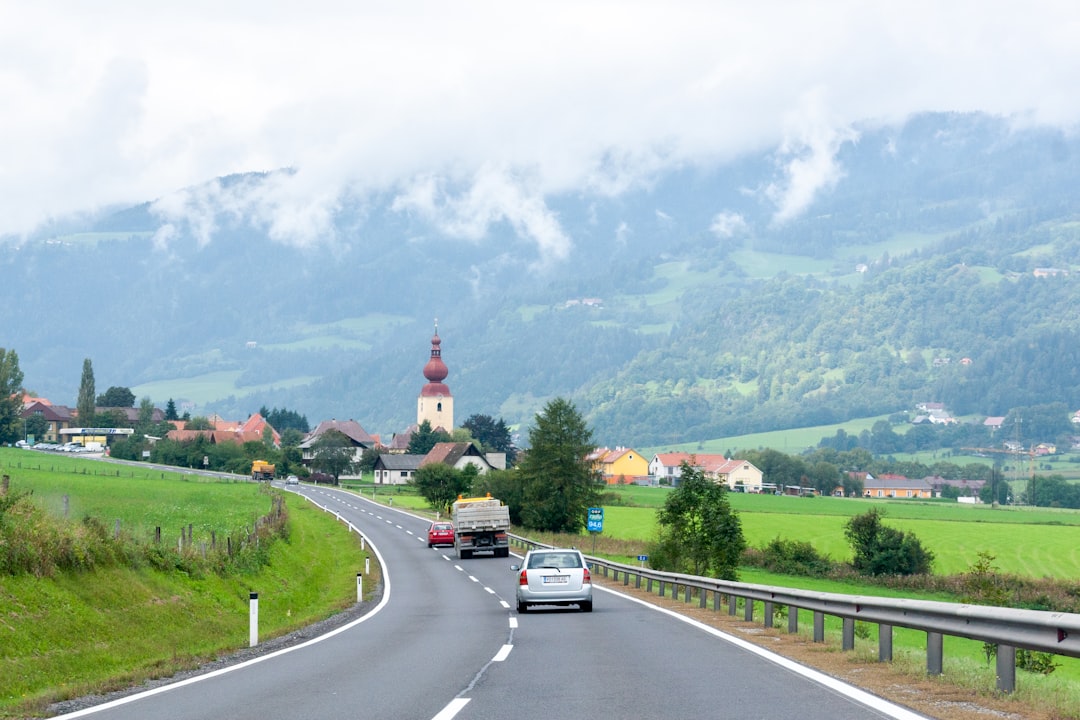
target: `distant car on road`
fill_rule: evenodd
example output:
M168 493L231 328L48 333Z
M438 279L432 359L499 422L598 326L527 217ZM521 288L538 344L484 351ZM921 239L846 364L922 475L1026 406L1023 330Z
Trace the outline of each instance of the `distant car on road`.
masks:
M285 485L299 485L299 480L296 475L288 475L285 481Z
M519 571L516 595L518 614L526 613L531 605L557 605L562 606L576 604L582 612L592 612L593 606L591 575L583 555L577 549L568 548L564 549L535 549L528 552L520 566L512 564L511 569Z
M431 524L428 531L428 547L430 548L436 545L453 545L455 541L455 530L453 524L449 522L440 522L438 521Z

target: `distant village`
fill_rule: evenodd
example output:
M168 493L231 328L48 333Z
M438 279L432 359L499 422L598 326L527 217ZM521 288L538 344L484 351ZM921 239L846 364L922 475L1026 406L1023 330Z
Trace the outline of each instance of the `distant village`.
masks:
M460 469L472 464L480 473L507 468L505 452L483 452L474 442L439 442L425 456L407 453L413 434L426 422L434 430L454 429L454 397L445 381L449 372L442 355L437 323L429 358L422 371L426 380L417 396L417 421L385 442L379 435L369 434L356 420L323 420L299 442L304 465L310 468L320 436L334 430L349 440L356 463L367 450L379 452L374 468L374 483L381 485L406 485L422 466L439 462ZM684 464L735 492L804 495L818 494L819 490L803 485L779 485L764 477L763 472L749 461L720 454L681 452L660 452L647 457L630 447L596 448L586 459L605 484L678 485ZM74 452L98 452L108 455L110 443L134 433L131 427L91 428L80 426L76 409L52 403L46 398L24 396L22 418L39 417L47 422L47 431L35 440L38 449ZM911 478L893 474L872 475L866 472L851 472L848 492L855 486L859 495L870 498L930 498L957 495L960 502L977 502L985 480L946 479L938 476ZM245 420L233 421L214 415L206 418L212 429L191 429L187 420L173 420L165 439L184 443L201 439L212 444L266 442L281 448L281 435L260 413L254 413ZM941 403L927 402L916 405L911 424L950 424L958 422ZM999 448L984 450L1017 455L1052 455L1058 451L1052 443L1042 443L1028 449L1004 440ZM139 421L140 408L97 408L97 412L121 413L132 427ZM983 424L992 430L1000 429L1005 417L987 417ZM151 421L158 424L166 420L163 410L154 407ZM844 496L844 485L837 485L832 495ZM1080 410L1070 420L1080 426ZM948 363L950 358L937 358L935 362ZM146 436L151 443L163 439ZM581 303L599 302L591 298Z

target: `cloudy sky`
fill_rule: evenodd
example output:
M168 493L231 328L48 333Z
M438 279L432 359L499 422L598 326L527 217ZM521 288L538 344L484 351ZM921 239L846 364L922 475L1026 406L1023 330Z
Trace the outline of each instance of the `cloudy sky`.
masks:
M567 241L543 202L552 193L571 190L613 195L674 165L712 165L743 152L777 147L787 162L771 195L778 219L797 214L837 173L831 158L857 121L891 121L925 110L987 111L1025 122L1073 126L1080 120L1080 8L1076 2L913 1L723 2L378 2L122 1L0 2L0 233L24 233L51 217L108 204L158 199L162 216L180 216L203 204L228 202L236 211L263 216L273 238L306 243L323 231L343 193L390 192L398 209L426 213L464 237L479 235L494 220L507 220L558 255ZM181 190L225 174L287 167L296 171L255 194L211 197Z

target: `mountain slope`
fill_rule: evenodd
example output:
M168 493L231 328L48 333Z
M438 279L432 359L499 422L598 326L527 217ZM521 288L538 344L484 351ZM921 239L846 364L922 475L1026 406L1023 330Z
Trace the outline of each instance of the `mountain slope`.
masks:
M224 178L161 201L56 223L35 237L0 244L4 344L18 350L28 386L60 403L73 404L83 357L93 359L98 386L129 385L161 405L170 397L191 400L193 412L240 416L261 406L294 408L313 419L355 417L371 432L392 433L412 422L435 316L460 419L481 412L526 425L545 400L561 394L578 402L604 444L643 445L824 422L903 409L918 400L945 400L958 412L1002 414L1013 405L1056 400L1080 407L1076 276L1034 277L1034 269L1078 267L1080 144L1073 136L1042 128L1014 128L1001 119L978 115L925 115L897 127L865 127L838 151L833 179L820 185L802 213L779 222L777 192L795 183L777 153L749 156L720 167L685 168L614 195L588 191L546 198L546 206L518 215L493 213L480 225L471 225L460 208L470 190L443 182L427 204L403 202L404 192L341 199L326 235L307 243L283 241L258 209L275 173Z

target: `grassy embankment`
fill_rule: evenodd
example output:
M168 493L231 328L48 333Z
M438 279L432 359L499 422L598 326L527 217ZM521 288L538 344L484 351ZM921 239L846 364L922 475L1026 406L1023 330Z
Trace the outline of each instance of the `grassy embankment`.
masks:
M0 577L0 604L5 610L0 621L0 717L25 717L58 700L128 686L190 668L248 644L249 592L259 592L260 639L271 638L323 619L356 601L355 571L365 563L357 537L342 531L343 525L313 506L289 495L287 537L269 543L264 566L233 568L224 573L200 572L198 562L183 565L184 569L155 569L149 565L100 567L87 571L62 571L43 577L27 574ZM98 518L112 532L118 519L123 533L150 543L156 526L162 528L163 543L176 547L182 529L191 525L195 548L209 542L211 530L221 539L270 511L272 501L267 489L247 482L220 482L194 476L110 465L93 461L0 448L0 473L11 476L11 492L33 491L31 501L61 517L65 501L73 524L88 515ZM373 566L369 592L378 580Z

